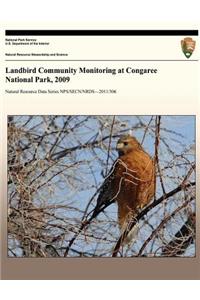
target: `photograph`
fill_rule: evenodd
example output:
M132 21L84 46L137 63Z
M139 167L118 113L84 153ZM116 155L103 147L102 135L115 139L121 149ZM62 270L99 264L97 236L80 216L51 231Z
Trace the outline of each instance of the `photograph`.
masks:
M8 216L7 233L8 257L72 258L115 257L195 257L195 213L196 209L195 200L195 116L117 115L9 115L7 131L8 195Z

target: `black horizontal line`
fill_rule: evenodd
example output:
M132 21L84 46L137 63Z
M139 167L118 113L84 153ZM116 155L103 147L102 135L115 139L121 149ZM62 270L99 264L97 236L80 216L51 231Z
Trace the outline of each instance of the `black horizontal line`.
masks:
M115 62L129 62L133 61L138 62L142 61L146 62L150 61L161 62L178 62L178 61L182 62L187 61L196 62L199 60L195 59L178 59L180 60L172 59L142 59L135 59L131 60L125 59L118 59L114 60L114 59L94 59L95 60L89 59L85 59L79 60L81 59L73 60L58 60L60 59L54 60L45 60L47 59L39 60L28 60L24 59L20 60L21 59L17 60L16 60L9 59L4 61L28 61L26 62L31 61L37 62L42 61L49 61L55 62L53 61L77 62L75 61L80 62Z
M198 36L198 30L126 30L119 29L111 30L99 30L95 29L91 30L83 29L84 30L77 29L79 30L72 29L74 30L5 30L5 35L8 36L189 36Z

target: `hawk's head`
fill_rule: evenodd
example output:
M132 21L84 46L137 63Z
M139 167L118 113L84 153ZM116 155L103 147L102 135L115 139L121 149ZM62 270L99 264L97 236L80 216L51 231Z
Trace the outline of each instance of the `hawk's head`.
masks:
M119 156L124 155L135 150L142 149L141 145L140 144L137 140L137 139L129 135L123 135L118 141L116 147L117 152L118 150Z

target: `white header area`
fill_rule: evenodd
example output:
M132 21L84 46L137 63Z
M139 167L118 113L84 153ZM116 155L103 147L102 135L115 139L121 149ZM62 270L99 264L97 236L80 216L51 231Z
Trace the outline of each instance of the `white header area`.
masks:
M198 49L199 45L198 36L194 35L189 36L179 35L150 35L85 35L81 34L73 35L27 35L27 31L24 35L7 35L3 34L2 69L4 73L2 77L2 89L5 101L5 110L10 114L17 113L21 114L36 113L45 114L49 113L60 114L158 114L196 114L198 94ZM186 38L192 39L193 53L188 59L184 53L181 42ZM64 26L62 30L72 30L74 28ZM48 30L35 27L33 30ZM27 29L17 27L16 31ZM73 30L79 31L81 27L77 27ZM88 32L94 30L88 28ZM191 27L187 30L196 29Z
M57 60L70 61L74 60L79 61L89 60L104 61L135 61L139 60L143 61L156 60L184 60L186 61L198 59L198 36L193 36L191 37L195 43L195 48L192 55L189 60L182 51L181 41L189 36L107 36L82 36L5 36L4 59L7 60L51 60L53 61Z

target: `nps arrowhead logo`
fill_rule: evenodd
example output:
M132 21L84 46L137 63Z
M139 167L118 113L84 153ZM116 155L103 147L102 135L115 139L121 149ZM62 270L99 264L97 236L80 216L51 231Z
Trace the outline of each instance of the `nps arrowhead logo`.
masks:
M181 44L182 50L184 54L187 57L185 58L190 58L190 57L195 49L196 41L195 41L191 38L189 37L184 38L182 41L181 39Z

